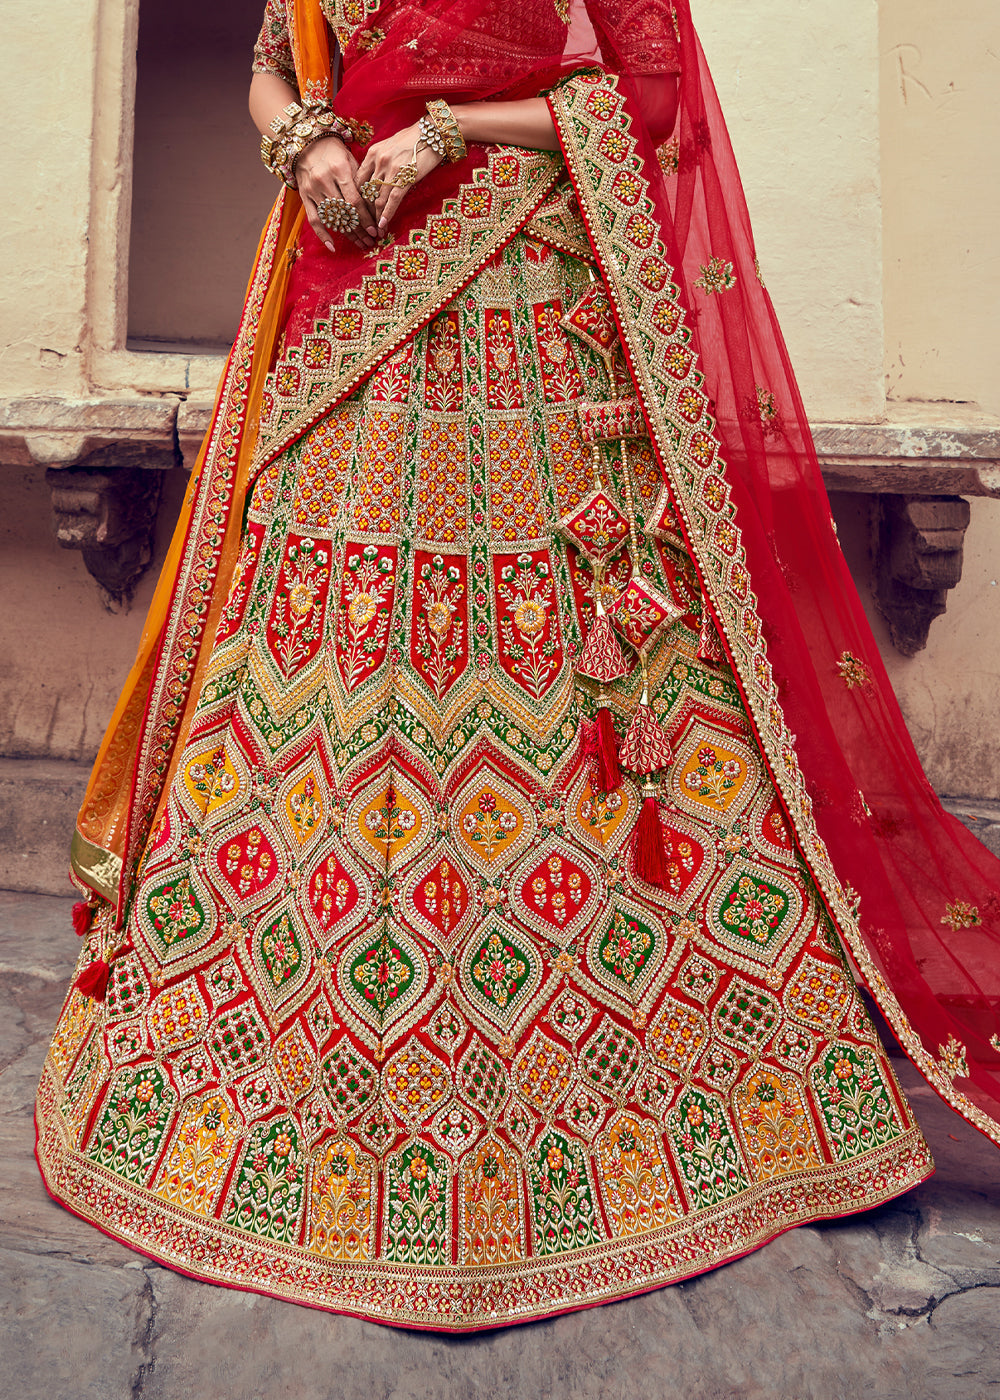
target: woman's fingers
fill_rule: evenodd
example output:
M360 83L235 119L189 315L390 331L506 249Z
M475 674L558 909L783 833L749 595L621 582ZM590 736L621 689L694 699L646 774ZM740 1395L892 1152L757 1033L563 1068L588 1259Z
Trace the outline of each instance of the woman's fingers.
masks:
M349 170L340 181L341 194L356 211L359 217L360 225L370 239L373 246L377 231L373 211L368 202L360 192L360 183L353 172Z

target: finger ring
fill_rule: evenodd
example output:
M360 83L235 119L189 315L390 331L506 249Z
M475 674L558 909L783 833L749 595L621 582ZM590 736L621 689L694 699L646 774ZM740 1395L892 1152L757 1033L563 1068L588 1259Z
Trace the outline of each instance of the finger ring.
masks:
M395 187L407 188L416 182L418 176L417 167L415 162L411 162L399 168L392 183Z
M345 200L337 196L328 196L317 202L317 213L321 222L328 230L341 233L349 233L357 227L361 219L357 210Z
M373 203L378 197L380 189L385 182L374 177L360 186L360 192L366 202Z

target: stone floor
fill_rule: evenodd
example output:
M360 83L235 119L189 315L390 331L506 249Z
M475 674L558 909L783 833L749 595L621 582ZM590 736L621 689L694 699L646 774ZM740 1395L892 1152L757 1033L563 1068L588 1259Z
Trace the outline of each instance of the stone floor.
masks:
M458 1339L389 1329L192 1281L150 1263L80 1222L46 1197L32 1159L32 1101L42 1059L78 946L69 925L69 899L0 892L0 1358L0 1395L6 1400L264 1400L277 1394L293 1400L493 1400L550 1396L558 1400L685 1396L689 1400L843 1400L871 1396L916 1400L1000 1400L1000 1153L934 1097L904 1061L897 1065L939 1164L936 1176L892 1205L847 1220L793 1231L763 1249L725 1268L639 1299L508 1330Z

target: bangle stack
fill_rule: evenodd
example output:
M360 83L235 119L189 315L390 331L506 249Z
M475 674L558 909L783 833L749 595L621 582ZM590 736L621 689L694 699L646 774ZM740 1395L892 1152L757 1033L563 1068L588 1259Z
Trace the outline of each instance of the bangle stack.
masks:
M456 118L448 102L443 99L431 99L426 104L427 117L421 120L420 126L424 139L429 147L452 163L456 163L467 157L467 146Z
M296 188L295 165L302 152L315 141L328 136L335 136L349 147L357 134L352 123L339 117L321 100L305 97L302 101L289 104L270 124L271 135L265 134L261 141L260 154L265 167L291 187Z

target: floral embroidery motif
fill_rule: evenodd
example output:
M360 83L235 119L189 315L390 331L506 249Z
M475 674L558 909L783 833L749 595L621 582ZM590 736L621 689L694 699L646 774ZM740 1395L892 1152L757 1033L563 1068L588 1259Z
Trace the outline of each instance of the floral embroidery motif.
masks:
M845 684L849 690L861 687L868 687L872 683L870 670L864 662L849 652L845 651L838 660L838 669Z
M701 276L695 280L694 285L708 295L719 293L735 287L737 283L733 263L716 256L711 258L708 263L700 267Z
M968 1078L967 1055L966 1047L953 1034L949 1034L947 1044L938 1046L938 1056L945 1073L952 1079L959 1077Z
M500 620L500 630L504 645L504 660L511 674L535 698L540 698L551 682L561 660L554 616L550 616L553 605L553 583L548 562L532 555L522 554L517 557L516 563L504 563L499 570L498 596L507 607Z
M516 995L528 977L529 965L512 942L506 942L494 931L480 950L472 967L473 978L485 997L490 998L501 1009L506 1007L510 999Z
M940 923L948 926L957 933L963 930L981 926L983 922L979 909L965 900L946 905L946 913L941 918Z
M720 758L715 748L707 744L697 752L697 765L685 775L684 785L691 793L700 798L708 798L720 808L726 806L726 795L733 789L744 774L744 765L736 757Z
M440 554L421 565L417 588L422 607L416 614L416 638L414 650L423 663L420 668L439 700L457 675L459 659L468 655L464 647L464 624L460 607L465 591L461 568L446 562Z

